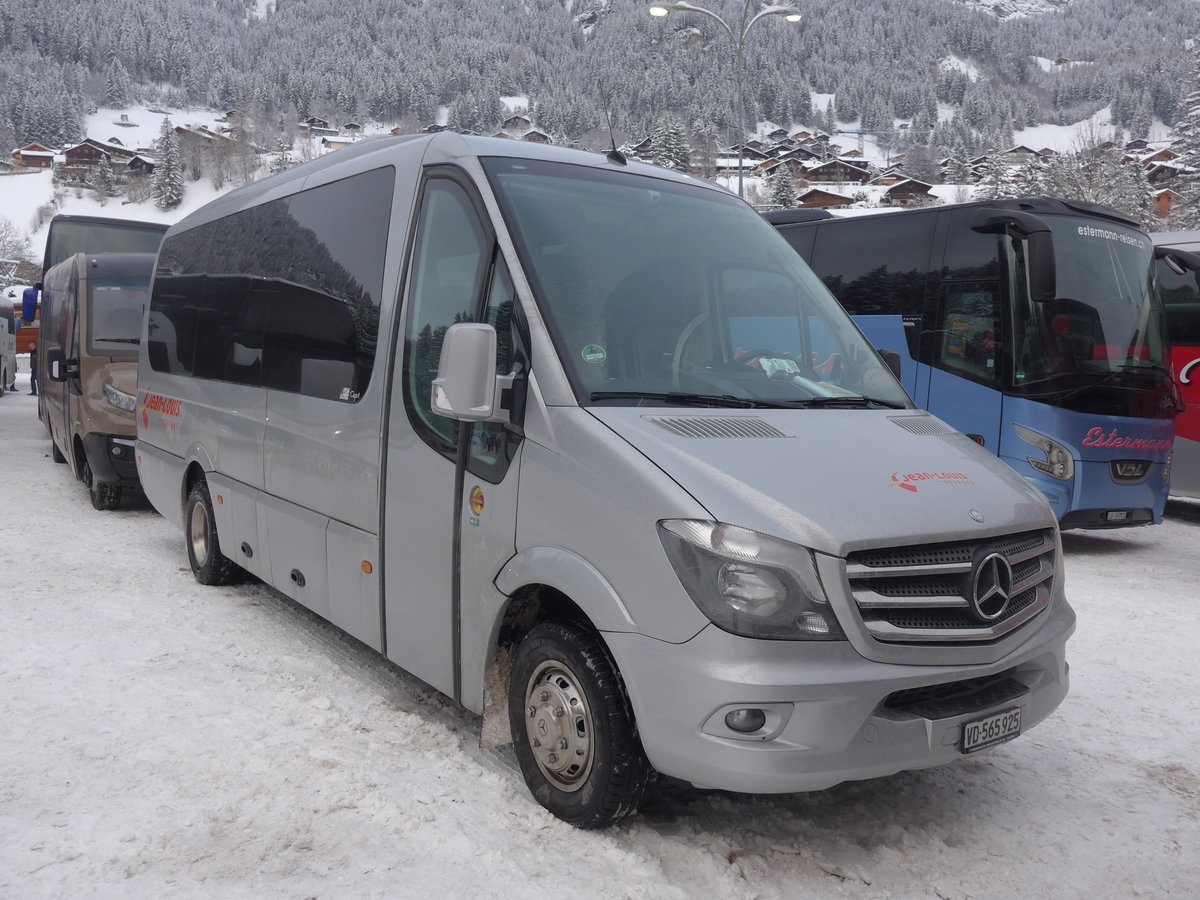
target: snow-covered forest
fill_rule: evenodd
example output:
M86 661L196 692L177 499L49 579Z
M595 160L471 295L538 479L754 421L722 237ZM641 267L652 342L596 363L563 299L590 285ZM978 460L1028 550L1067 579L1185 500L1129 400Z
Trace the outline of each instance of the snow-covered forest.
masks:
M716 22L694 14L652 19L643 0L68 0L0 0L0 143L60 145L79 138L83 116L91 106L146 102L175 108L202 105L251 113L264 128L286 129L306 115L322 115L341 122L369 119L415 131L433 121L439 107L449 107L451 126L489 132L503 116L502 96L527 95L536 126L561 142L595 143L606 130L605 106L623 136L641 139L665 114L679 120L692 135L714 134L728 141L735 120L731 44ZM1154 121L1177 122L1187 68L1186 40L1200 32L1200 5L1188 0L1076 0L1070 3L981 4L950 0L862 0L856 3L810 0L801 24L761 21L746 44L745 120L825 127L854 120L887 143L894 118L905 119L945 150L959 140L972 152L1011 145L1013 130L1038 123L1074 123L1110 105L1114 124L1139 138ZM737 22L741 0L714 0L704 5ZM999 12L1052 10L1043 14L996 17Z

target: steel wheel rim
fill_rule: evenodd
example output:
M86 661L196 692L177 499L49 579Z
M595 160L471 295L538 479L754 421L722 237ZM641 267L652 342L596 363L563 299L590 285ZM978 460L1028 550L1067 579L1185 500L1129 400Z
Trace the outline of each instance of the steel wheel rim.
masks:
M593 719L586 697L579 685L579 680L569 668L559 661L547 661L540 664L531 675L527 684L525 718L527 737L536 764L546 780L562 792L578 791L588 778L594 762Z
M196 503L192 509L189 533L194 557L198 568L203 568L208 558L208 515L203 503Z

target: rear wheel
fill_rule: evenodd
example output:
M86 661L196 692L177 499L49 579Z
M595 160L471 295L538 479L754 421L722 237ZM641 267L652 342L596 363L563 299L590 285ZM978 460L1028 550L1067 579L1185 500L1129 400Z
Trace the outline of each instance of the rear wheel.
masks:
M121 500L121 484L105 484L97 482L89 462L85 460L83 471L83 480L88 489L92 505L96 510L111 510L119 507Z
M632 712L621 679L607 650L594 631L572 620L540 622L524 638L515 652L509 686L510 727L521 771L534 798L554 815L575 826L588 829L607 826L636 811L643 798L653 773L636 733Z
M220 551L210 493L205 481L198 481L189 493L185 511L185 536L191 568L197 581L206 585L220 585L230 583L236 576L237 566Z

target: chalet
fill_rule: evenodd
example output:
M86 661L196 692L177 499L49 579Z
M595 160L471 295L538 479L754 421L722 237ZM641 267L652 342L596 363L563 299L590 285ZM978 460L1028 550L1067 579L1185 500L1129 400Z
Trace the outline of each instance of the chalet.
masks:
M1138 157L1138 161L1145 165L1153 163L1167 163L1180 158L1180 154L1168 147L1155 150L1145 155Z
M1169 188L1165 188L1155 192L1152 201L1151 210L1155 216L1161 219L1167 218L1175 206L1182 198L1178 192Z
M794 159L800 161L820 160L822 157L812 149L804 146L797 146L780 154L777 158L782 159Z
M127 169L130 173L143 174L152 174L156 165L154 158L141 154L137 154L127 163Z
M1160 185L1164 183L1174 181L1183 171L1184 167L1167 163L1157 163L1148 167L1146 171L1146 178L1149 183L1153 185Z
M314 116L311 116L304 119L302 123L310 128L330 129L329 121L322 118Z
M870 180L871 174L866 169L837 160L833 160L808 169L806 176L810 181L832 183L850 183L863 184Z
M1012 147L1000 154L1001 160L1006 164L1016 166L1021 166L1033 162L1040 161L1040 156L1037 151L1029 147L1022 145Z
M363 129L361 124L354 122L349 122L342 125L342 132L349 134L361 134Z
M434 123L426 126L421 129L422 133L430 134L439 133L446 130L448 126Z
M843 208L852 205L853 199L833 192L816 188L812 188L797 195L797 205L801 208Z
M792 138L797 141L804 141L813 137L813 133L805 130L801 130L791 134Z
M551 138L546 134L540 131L534 130L529 130L520 137L520 140L542 144L552 144Z
M894 185L886 190L883 195L883 201L889 205L896 206L906 206L919 205L932 199L932 185L911 178Z
M1147 150L1149 147L1149 141L1145 139L1135 139L1126 143L1124 149L1131 152L1138 152Z
M877 176L869 181L868 184L878 186L892 186L909 179L911 177L898 170L892 169Z
M761 152L766 149L766 145L761 141L756 139L745 143L744 146L747 150L752 149Z
M500 131L495 133L491 136L495 138L506 139L510 140L514 139L512 135L502 131Z
M505 130L521 131L523 132L531 129L532 123L530 119L523 115L517 114L509 117L501 123L501 128Z
M805 167L798 159L771 159L758 164L758 171L764 175L773 175L782 170L788 171L793 179L806 177Z
M339 133L337 129L326 126L315 126L302 122L296 127L299 133L315 137L330 136L335 136ZM396 129L396 134L403 133Z
M125 166L137 154L123 146L102 142L86 137L83 141L63 150L61 174L67 180L77 179L81 180L103 160L107 160L111 167Z
M325 136L321 138L321 144L329 150L341 149L352 144L357 142L359 138L349 135L339 135L335 136Z
M779 128L767 134L767 139L773 141L778 141L789 137L789 134L786 129Z
M49 148L37 143L32 143L24 147L13 150L11 156L14 165L19 168L51 168L54 162L55 152Z

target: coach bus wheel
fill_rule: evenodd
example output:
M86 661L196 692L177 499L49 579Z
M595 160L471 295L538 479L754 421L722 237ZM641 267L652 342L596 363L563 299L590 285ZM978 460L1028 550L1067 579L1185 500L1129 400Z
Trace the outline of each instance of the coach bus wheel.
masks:
M531 629L516 650L509 686L510 728L523 777L535 799L554 815L580 828L599 828L611 824L637 810L653 774L636 733L632 712L620 678L606 648L595 633L578 622L563 620L543 622Z
M189 492L185 513L185 536L191 568L197 581L206 585L222 585L232 581L236 573L236 564L223 555L219 545L210 494L205 481L198 481Z

